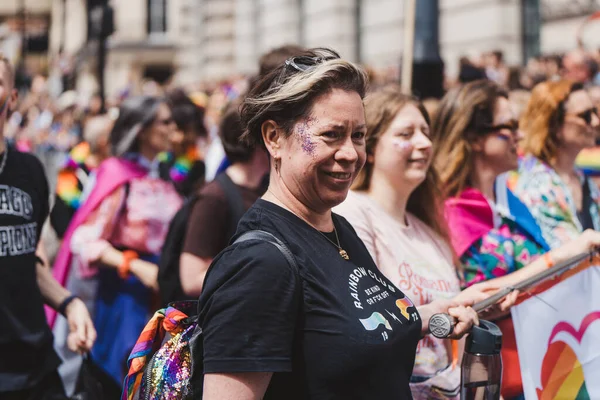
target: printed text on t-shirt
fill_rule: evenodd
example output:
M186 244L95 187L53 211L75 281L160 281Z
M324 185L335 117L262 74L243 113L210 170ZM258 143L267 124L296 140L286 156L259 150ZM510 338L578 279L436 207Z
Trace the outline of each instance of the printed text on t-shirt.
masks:
M30 195L29 194L17 188L5 185L0 185L0 214L19 216L30 220L33 214L33 207Z

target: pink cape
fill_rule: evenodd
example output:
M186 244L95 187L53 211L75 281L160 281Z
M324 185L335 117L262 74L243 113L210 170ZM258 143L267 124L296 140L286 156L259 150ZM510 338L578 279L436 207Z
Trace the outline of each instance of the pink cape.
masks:
M72 254L70 248L71 239L76 229L87 220L88 216L101 204L103 200L119 187L133 179L140 178L146 175L147 171L134 162L116 158L111 158L104 161L97 170L96 181L95 185L90 195L83 205L78 209L70 223L64 237L53 267L53 277L63 286L65 286L70 272L72 258ZM56 318L56 311L46 305L45 309L48 322L52 329Z
M460 257L466 252L469 247L494 227L493 212L484 196L477 190L472 188L468 188L461 193L459 197L448 198L445 202L445 216L451 231L451 241L456 254Z

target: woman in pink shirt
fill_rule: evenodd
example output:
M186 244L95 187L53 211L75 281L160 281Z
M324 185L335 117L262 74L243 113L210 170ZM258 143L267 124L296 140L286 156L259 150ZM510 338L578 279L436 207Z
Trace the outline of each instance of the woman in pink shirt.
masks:
M460 281L455 266L455 258L449 242L443 218L439 213L441 207L437 174L430 166L432 159L432 144L429 137L429 117L423 105L416 99L402 94L398 86L389 86L368 95L365 101L367 132L366 143L367 161L345 202L333 209L350 222L369 251L380 271L417 304L423 305L442 299L451 299L467 305L487 297L482 286L476 286L461 293ZM411 384L414 399L453 399L458 397L460 387L459 348L448 341L428 335L419 342ZM512 295L503 306L507 306L515 300Z

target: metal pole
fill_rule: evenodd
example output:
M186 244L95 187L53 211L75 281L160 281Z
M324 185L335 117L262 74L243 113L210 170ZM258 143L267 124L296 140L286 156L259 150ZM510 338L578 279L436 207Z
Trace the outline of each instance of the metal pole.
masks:
M21 68L24 68L25 62L25 58L27 51L26 25L26 0L20 0L20 9L19 11L21 23L21 55L20 64Z
M414 41L415 27L416 5L416 0L406 0L405 7L404 30L404 48L402 62L402 68L401 87L404 94L411 94L412 90L412 76Z
M520 282L512 286L502 288L495 294L484 300L474 304L472 307L474 311L479 312L483 311L495 304L511 293L517 290L522 291L533 287L551 278L559 275L569 269L576 267L581 263L587 259L591 260L600 253L597 249L593 251L576 255L560 263ZM430 329L433 335L438 338L447 338L452 332L456 323L456 319L448 314L443 313L433 314L429 321Z
M362 62L362 47L361 43L362 25L362 0L355 0L354 10L355 36L354 34L355 50L355 60L358 64Z
M417 96L423 99L430 98L441 98L443 94L444 68L439 49L439 0L418 0L416 5L414 39L412 85L412 93Z
M108 36L112 32L108 32L108 24L113 22L108 20L112 18L111 10L107 0L103 0L98 6L100 10L99 26L98 33L98 61L97 65L98 69L97 71L98 77L100 101L100 111L101 113L105 112L105 70L107 45L106 42Z
M99 85L100 107L100 113L105 113L105 74L106 52L106 39L105 35L101 32L98 42L98 79Z
M522 0L521 5L521 19L522 41L522 65L526 65L527 61L531 58L540 55L540 33L541 23L540 4L539 0ZM581 44L579 35L577 38L578 45L582 45Z
M65 48L66 41L67 23L66 18L67 20L67 14L66 10L67 6L67 0L62 0L62 14L61 19L62 17L61 36L61 40L59 48L59 54L62 54L64 52Z

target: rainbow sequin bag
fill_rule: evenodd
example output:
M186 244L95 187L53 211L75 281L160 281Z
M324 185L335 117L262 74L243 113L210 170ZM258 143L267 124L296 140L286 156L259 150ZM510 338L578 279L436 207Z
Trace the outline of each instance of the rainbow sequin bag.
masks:
M171 302L167 308L158 310L147 324L138 339L128 359L129 370L125 379L121 400L137 400L141 399L164 400L197 400L202 398L203 380L203 365L201 361L193 368L192 353L196 354L197 362L203 353L202 330L198 325L197 318L198 301ZM250 230L239 236L231 245L249 240L265 241L275 246L283 255L294 270L299 270L293 255L284 243L270 233L259 230ZM210 274L210 268L207 275L206 280Z
M158 310L147 324L137 341L128 359L128 373L125 379L122 400L146 399L161 400L180 400L192 398L191 382L192 370L191 343L197 326L196 313L198 301L183 301L169 304L167 308Z

